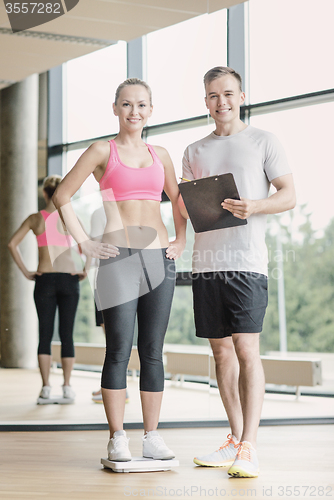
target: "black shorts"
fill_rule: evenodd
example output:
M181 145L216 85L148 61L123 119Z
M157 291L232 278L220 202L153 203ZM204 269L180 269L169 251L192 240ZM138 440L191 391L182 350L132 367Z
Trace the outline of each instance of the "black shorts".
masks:
M263 320L268 302L267 277L263 274L248 272L221 271L219 272L197 273L193 275L192 285L193 289L194 311L196 331L196 336L203 338L222 338L230 336L234 333L258 333L262 331Z

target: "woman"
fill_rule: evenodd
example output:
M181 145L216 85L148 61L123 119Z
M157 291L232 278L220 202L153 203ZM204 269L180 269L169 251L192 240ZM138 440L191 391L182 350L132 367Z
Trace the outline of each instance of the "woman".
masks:
M67 227L86 255L100 259L100 266L97 278L97 290L103 313L106 335L106 355L102 375L102 395L110 430L108 449L108 460L125 461L131 460L126 434L123 429L124 410L126 394L126 371L131 351L136 314L138 321L138 350L141 364L140 377L140 391L144 425L143 456L156 459L174 458L174 454L166 445L157 430L164 385L164 376L162 358L162 348L168 321L175 282L175 259L179 257L184 249L186 221L181 215L177 206L178 188L171 160L165 148L148 146L141 139L143 128L152 112L151 90L147 84L137 79L128 79L118 87L113 106L114 114L119 118L119 133L113 141L93 143L82 156L57 189L53 199L65 221ZM100 185L107 221L102 242L90 240L79 224L70 203L71 198L92 172ZM169 244L167 231L162 221L160 211L161 194L164 189L172 203L176 235L176 239Z
M42 381L42 387L39 397L43 400L49 399L51 390L49 379L51 364L51 344L54 328L54 320L57 307L59 314L59 334L61 342L61 354L64 382L62 388L64 398L70 400L75 399L75 394L70 384L70 378L74 362L73 328L79 297L79 287L78 282L86 277L86 272L77 272L72 256L71 243L68 236L64 232L59 216L51 199L57 186L61 180L60 176L55 175L46 177L43 183L43 196L46 204L45 209L28 217L12 237L8 245L13 259L26 278L35 281L34 297L39 321L39 335L38 360ZM38 266L37 271L28 271L22 259L18 246L31 229L36 236L38 247Z

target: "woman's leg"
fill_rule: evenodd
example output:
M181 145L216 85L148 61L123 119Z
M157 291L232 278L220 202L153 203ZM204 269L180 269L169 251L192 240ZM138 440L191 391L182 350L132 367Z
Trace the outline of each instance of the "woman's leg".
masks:
M165 277L162 283L148 293L139 298L138 305L138 350L141 365L140 372L140 384L144 429L146 433L156 429L158 425L164 385L164 372L162 354L164 341L169 319L171 306L175 285L175 262L167 259L164 256ZM156 264L161 266L161 260Z
M158 392L140 391L141 403L142 407L144 430L145 434L153 430L156 430L158 426L161 407L162 402L163 392Z
M63 374L64 381L63 386L70 386L70 379L74 364L76 358L72 357L62 357L61 359Z
M112 438L115 432L123 429L124 414L125 410L126 389L114 390L106 389L101 387L103 402L104 406L109 428L110 434L110 438Z
M66 387L70 385L70 379L75 359L74 356L74 351L73 334L74 324L79 298L79 288L78 277L67 273L58 273L57 278L57 299L59 315L59 335L61 342L61 355L64 383Z
M39 276L36 277L34 296L35 303L39 321L39 335L38 360L43 386L50 386L49 379L51 364L51 344L54 327L54 321L57 304L54 283L54 277L52 273Z
M50 386L49 378L52 360L52 359L51 355L44 354L40 354L39 356L38 354L38 362L41 375L42 379L42 383L43 387L46 386Z
M101 382L103 402L110 431L110 437L112 437L115 431L123 430L123 425L126 395L126 372L131 353L137 305L137 299L130 302L107 309L103 311L106 336L106 355L102 373L102 378Z
M123 430L123 424L126 394L126 374L132 348L141 272L141 263L138 255L128 248L119 248L120 255L113 259L101 260L96 283L97 294L102 311L106 337L106 354L101 379L102 397L110 431L110 437L113 437L114 432Z

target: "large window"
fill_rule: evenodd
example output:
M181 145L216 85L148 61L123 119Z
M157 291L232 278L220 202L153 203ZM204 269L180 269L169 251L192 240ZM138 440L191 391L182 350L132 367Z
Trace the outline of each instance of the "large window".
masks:
M66 63L65 80L66 109L65 142L73 142L111 134L117 130L117 120L112 111L112 104L114 100L114 93L119 83L126 79L127 64L126 57L126 42L118 42L118 43L90 54L70 61Z
M189 123L187 127L180 130L174 130L171 128L170 132L159 133L157 134L154 129L148 133L148 143L165 147L168 151L173 162L178 181L182 174L182 159L184 151L188 145L210 134L214 128L214 124L210 123L208 118L203 120L206 124L194 127Z
M102 344L106 341L101 327L97 327L95 321L94 292L94 287L96 267L93 260L93 266L89 273L88 278L80 283L80 297L74 330L74 341L78 342ZM95 211L102 207L102 200L99 191L99 185L91 174L72 199L72 204L77 215L88 234L94 234L94 228L92 228L92 215ZM77 149L66 153L65 173L67 173L74 165L84 151L84 149Z
M315 229L324 229L328 224L334 213L331 201L332 185L328 182L331 175L332 139L332 116L334 112L334 102L323 104L303 107L251 117L250 123L255 126L272 132L279 138L283 145L292 168L296 186L298 206L305 206L306 212L310 214L310 221ZM301 222L297 218L296 223Z
M332 27L332 22L334 15L334 2L330 0L320 0L316 2L305 2L305 0L251 0L249 4L250 18L249 26L250 48L250 103L269 101L285 97L333 88L334 75L331 52L334 42L334 33Z
M147 141L151 144L165 147L168 151L173 162L178 183L182 174L182 159L185 148L190 144L210 134L214 128L207 118L203 120L208 123L202 126L186 128L182 130L176 130L156 135L149 132ZM194 232L190 223L187 224L187 242L185 250L180 259L177 260L177 271L191 271L191 259L194 240ZM164 222L168 230L170 235L174 235L174 229L171 209L170 204L164 203L162 207L162 213Z
M280 272L284 272L287 343L289 351L329 352L334 350L333 338L334 314L332 306L334 294L333 260L334 236L334 211L331 205L331 183L332 155L331 118L334 111L334 74L330 51L334 41L331 23L334 16L334 1L321 0L311 6L300 0L251 0L248 5L249 18L239 29L248 31L244 53L241 42L235 46L227 46L228 16L225 9L209 15L204 15L149 34L143 42L143 75L152 88L154 110L144 134L144 140L151 144L166 147L173 161L177 178L181 177L183 152L187 146L212 132L214 125L208 116L204 101L203 75L211 67L245 59L245 66L236 70L244 71L249 81L250 95L244 114L251 125L274 133L283 145L292 168L297 190L297 208L289 213L268 217L267 241L269 252L269 304L261 340L261 354L280 350L278 290ZM111 111L116 86L127 77L126 43L120 42L115 45L67 63L66 77L67 133L65 142L72 143L65 155L66 172L70 169L90 141L117 133L117 120ZM190 280L191 260L194 232L188 222L186 251L176 264L184 285L176 288L166 342L170 344L183 344L183 349L202 349L207 342L195 338ZM76 340L100 343L104 339L101 329L95 328L93 300L89 283L83 285L75 336ZM99 205L98 184L89 178L75 199L77 211L88 228L91 214ZM170 204L164 201L161 205L162 216L172 239L174 231ZM278 248L282 248L283 266L279 266L276 259ZM305 95L302 100L295 96Z
M183 119L205 114L206 110L204 101L203 76L212 66L225 65L227 61L226 16L226 8L213 14L200 16L185 22L152 33L147 36L147 80L153 89L154 112L150 121L150 125Z
M249 120L252 125L273 132L282 142L292 168L297 192L297 208L291 212L269 218L267 237L270 258L269 271L269 284L270 298L261 345L263 353L279 349L278 282L279 272L276 257L278 249L277 236L281 238L284 279L286 300L285 305L286 316L287 346L289 351L321 351L330 352L333 348L332 337L327 335L329 325L333 325L334 319L332 308L333 285L329 263L334 255L328 243L332 240L334 216L334 211L331 205L330 159L331 155L331 115L334 111L334 102L329 103L302 107L255 116Z

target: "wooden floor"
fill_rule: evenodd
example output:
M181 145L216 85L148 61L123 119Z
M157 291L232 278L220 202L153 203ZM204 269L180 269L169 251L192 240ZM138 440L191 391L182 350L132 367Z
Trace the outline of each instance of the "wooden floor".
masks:
M192 461L194 456L214 451L222 444L228 432L227 428L199 428L161 429L161 433L180 461L180 467L168 472L118 474L102 468L99 460L106 455L108 431L10 432L0 432L0 500L120 500L126 498L161 498L166 499L185 498L297 498L334 498L334 425L305 425L260 427L258 445L261 473L258 479L230 479L225 470L196 467ZM106 423L103 406L91 402L91 391L99 387L100 374L77 372L73 373L72 384L77 394L75 405L61 405L36 406L36 400L40 387L40 377L37 370L10 370L0 369L0 424L7 422L36 422L40 425L53 422L90 423ZM167 382L160 421L226 420L226 416L216 390L206 388L199 384L174 385ZM302 397L297 401L290 395L266 394L261 418L334 417L334 398ZM141 422L141 417L138 390L138 380L128 379L130 402L126 407L125 422ZM140 456L142 430L127 430L133 456ZM60 393L61 375L59 370L51 375L54 394Z
M261 427L259 431L258 450L261 472L257 479L242 479L228 478L226 469L197 468L192 462L192 456L206 453L218 448L225 439L227 429L164 429L160 431L166 442L174 451L181 465L173 471L148 473L115 473L100 466L100 457L106 457L107 431L37 432L24 433L16 432L0 433L0 500L120 500L126 498L161 498L165 499L186 498L265 498L278 499L285 498L314 499L334 497L334 425ZM132 455L141 455L141 430L128 430Z

